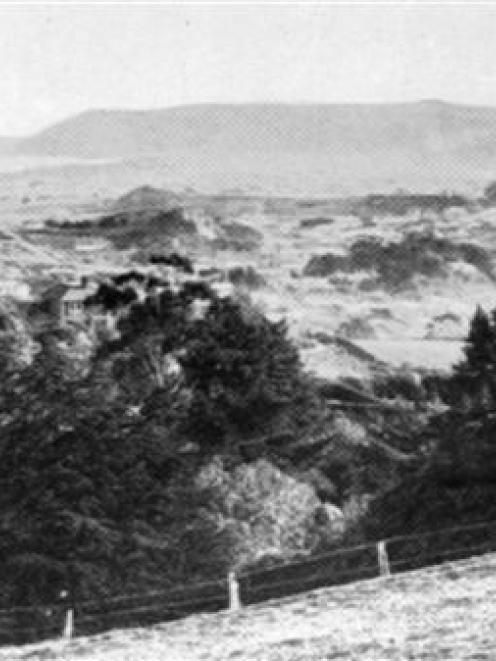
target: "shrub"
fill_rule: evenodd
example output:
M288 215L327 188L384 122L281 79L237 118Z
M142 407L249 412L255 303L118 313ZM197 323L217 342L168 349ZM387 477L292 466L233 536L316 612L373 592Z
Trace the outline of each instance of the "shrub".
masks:
M262 275L257 272L252 266L243 267L239 266L240 267L234 267L228 270L228 280L235 285L244 285L252 289L256 289L262 287L266 284L265 280Z
M325 277L339 270L348 270L348 262L345 257L331 253L327 253L325 254L312 256L304 268L303 273L305 276L318 277Z
M469 201L464 197L460 195L446 193L430 194L396 193L391 194L371 194L360 200L361 214L386 215L403 216L412 211L419 209L439 213L451 207L466 207Z
M378 275L372 281L372 286L384 286L394 290L408 285L416 275L431 277L443 275L448 264L460 260L472 265L493 280L494 277L490 255L484 248L471 243L456 243L444 238L439 238L429 233L420 233L412 232L397 242L384 243L375 237L362 238L353 243L346 257L330 253L312 257L304 268L304 274L311 276L327 276L337 271L351 272L372 271ZM367 289L371 284L368 280Z
M484 190L484 200L488 206L493 206L496 202L496 181L492 181L494 182L489 183Z
M160 264L169 265L177 268L182 270L188 274L193 274L194 272L193 266L191 261L188 257L180 255L174 252L168 255L152 254L149 259L151 264Z
M314 217L312 218L305 218L300 221L300 227L309 229L320 226L325 225L331 225L336 221L332 218L326 217Z
M252 464L238 466L230 471L225 469L221 459L217 458L201 470L197 478L197 487L205 490L208 495L208 516L219 530L228 530L232 543L231 549L233 566L239 567L256 561L265 556L288 558L299 552L308 552L317 544L315 519L321 503L311 487L285 474L265 460L259 460Z

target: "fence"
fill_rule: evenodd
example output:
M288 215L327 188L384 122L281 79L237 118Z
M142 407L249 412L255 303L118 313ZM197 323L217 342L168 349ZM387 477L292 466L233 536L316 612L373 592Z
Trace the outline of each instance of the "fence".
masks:
M288 596L312 589L343 584L409 570L490 552L496 550L496 522L492 521L385 539L306 558L298 561L261 570L233 573L217 580L176 587L169 590L126 595L81 602L70 607L61 604L19 607L0 610L0 644L20 644L48 638L98 633L115 627L141 626L180 618L194 613L218 611L229 607L233 609L275 598Z

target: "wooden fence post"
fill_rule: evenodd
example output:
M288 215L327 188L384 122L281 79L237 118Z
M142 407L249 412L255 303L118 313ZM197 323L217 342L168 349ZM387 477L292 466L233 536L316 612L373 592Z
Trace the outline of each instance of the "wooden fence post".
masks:
M389 560L386 545L387 541L382 540L377 543L377 553L379 569L379 576L388 576L391 574Z
M66 612L63 633L63 640L69 641L72 639L74 630L74 612L73 608L69 608Z
M234 611L239 610L241 606L239 592L239 584L237 580L236 575L234 571L230 571L228 574L229 598L229 610Z

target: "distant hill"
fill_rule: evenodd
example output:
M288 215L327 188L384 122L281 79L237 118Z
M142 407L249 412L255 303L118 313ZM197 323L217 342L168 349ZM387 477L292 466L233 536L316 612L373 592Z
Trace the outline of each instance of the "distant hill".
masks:
M209 104L173 107L161 110L92 110L65 120L19 142L18 149L25 153L58 156L105 157L167 152L171 150L210 148L225 150L303 152L337 152L342 158L359 154L380 156L397 155L412 158L426 158L445 153L467 158L487 158L496 156L496 108L454 105L436 101L404 104L295 105L285 104L253 104L227 105Z
M180 186L195 186L201 190L252 189L302 193L328 191L384 192L404 188L417 192L453 190L478 194L496 175L496 108L453 105L436 100L405 104L293 105L289 104L191 105L158 110L92 110L67 119L31 136L14 141L0 142L0 151L30 156L103 159L123 158L128 163L141 163L134 173L135 178L155 184L163 180L179 182ZM119 187L129 186L132 180L129 176ZM155 166L156 176L149 175Z

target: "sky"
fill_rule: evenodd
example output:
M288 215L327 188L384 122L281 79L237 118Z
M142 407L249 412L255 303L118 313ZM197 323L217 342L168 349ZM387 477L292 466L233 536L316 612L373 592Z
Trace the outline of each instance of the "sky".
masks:
M496 5L471 3L457 4L402 3L388 4L228 4L132 4L78 3L21 5L2 2L0 6L0 50L2 97L0 104L0 135L27 135L66 117L91 108L153 108L203 102L390 102L435 99L472 104L496 105Z

